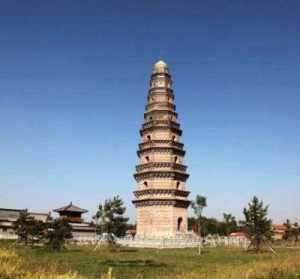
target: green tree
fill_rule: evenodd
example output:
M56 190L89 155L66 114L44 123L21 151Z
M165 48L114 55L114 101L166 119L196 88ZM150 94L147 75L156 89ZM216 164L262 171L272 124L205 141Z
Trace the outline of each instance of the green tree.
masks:
M34 244L40 242L44 239L46 230L46 224L41 221L36 220L32 215L31 217L27 210L23 210L25 211L21 211L19 217L15 223L15 229L16 233L18 236L20 241L26 245L32 244L30 245L34 247Z
M23 244L28 245L29 240L30 236L30 229L29 222L31 218L29 215L27 208L26 210L20 212L19 218L17 220L14 225L14 229L18 237L20 242L25 243Z
M48 245L52 250L56 251L60 251L64 248L65 242L67 239L71 239L72 237L72 228L68 221L63 218L61 218L56 220L49 224L48 233L47 232Z
M45 239L46 232L47 228L47 224L41 221L35 220L34 218L30 218L28 226L29 228L29 241L31 244L31 246L34 246L34 244L39 243Z
M290 221L288 218L284 224L286 228L285 230L284 237L283 235L284 240L288 240L287 241L292 239L293 235L293 226Z
M293 225L292 231L294 238L295 242L297 243L299 241L300 229L299 225L296 221Z
M223 218L224 234L227 236L231 235L229 234L231 233L238 230L237 222L234 216L230 214L224 213L223 214Z
M260 201L255 195L249 204L248 203L248 208L244 208L243 212L246 220L242 222L244 230L256 252L260 251L261 247L264 242L272 239L273 232L272 229L272 221L267 217L268 211L268 206L264 206L263 201Z
M119 237L125 235L127 227L127 223L129 219L124 216L126 209L122 200L119 196L116 196L111 199L105 200L104 204L99 204L99 209L96 214L95 218L97 222L97 234L107 233L112 242L112 235L115 235Z
M197 229L199 235L202 235L201 227L202 223L202 214L203 210L207 205L207 198L203 196L199 195L197 195L195 201L192 202L191 205L192 208L196 217L197 223L198 228Z
M211 235L219 234L219 222L217 219L213 218L209 218L202 216L201 219L201 232L202 236L206 236L210 234Z

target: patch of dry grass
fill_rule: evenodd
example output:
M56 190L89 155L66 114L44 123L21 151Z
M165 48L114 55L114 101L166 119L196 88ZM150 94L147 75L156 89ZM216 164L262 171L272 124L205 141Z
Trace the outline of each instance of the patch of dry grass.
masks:
M241 265L224 266L216 265L208 270L201 273L193 271L165 277L161 277L158 279L300 279L300 257L289 257L283 261L279 259L275 259L269 262L264 262L254 261L254 262Z
M25 259L18 256L14 250L0 248L0 279L86 279L88 278L78 275L76 272L68 271L61 273L58 272L57 264L51 262L47 265L37 265L33 266L27 264ZM112 271L110 268L107 275L102 275L100 279L113 279L112 275Z
M68 250L60 253L54 253L43 248L32 249L18 246L13 249L6 246L0 246L0 279L112 279L112 272L107 273L108 268L113 267L113 279L238 279L300 279L300 250L294 249L277 249L278 256L268 253L255 254L236 249L226 249L222 248L206 249L200 257L195 249L178 249L166 250L144 249L121 249L114 251L107 249L102 249L95 251L90 247L72 247Z

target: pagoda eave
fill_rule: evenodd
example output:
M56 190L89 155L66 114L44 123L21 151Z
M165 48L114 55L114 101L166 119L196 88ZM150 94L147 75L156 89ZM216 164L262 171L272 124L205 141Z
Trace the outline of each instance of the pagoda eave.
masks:
M168 146L166 147L175 147L182 150L184 146L184 144L173 140L148 140L148 141L140 143L139 145L139 149L144 149L149 148L157 146L155 145L164 144Z
M163 74L163 75L169 77L167 78L171 79L171 75L169 73L165 72L164 73L152 73L151 75L151 79L157 76L161 76ZM166 87L161 87L164 88Z
M157 189L151 188L153 189L147 189L134 191L134 194L137 198L144 195L152 195L159 194L157 195L164 194L168 194L176 196L185 197L187 197L188 196L190 192L188 191L176 189Z
M157 109L149 111L148 111L144 113L144 118L145 118L149 115L164 114L168 114L173 116L177 118L178 116L179 115L175 112L165 109Z
M152 88L148 90L148 94L147 99L149 101L151 97L155 96L156 95L163 95L168 94L166 95L174 100L175 98L173 91L173 89L169 88L159 88L155 87L157 88Z
M147 153L155 152L160 153L165 153L165 152L169 153L171 150L171 154L174 155L179 155L183 156L185 155L185 151L183 150L172 147L151 147L147 148L140 150L137 151L137 155L140 157L142 154Z
M162 108L163 109L169 109L173 111L177 110L176 109L176 105L173 104L168 102L152 102L147 105L146 106L146 111L151 111L153 108L158 107Z
M153 168L170 168L174 170L185 171L187 170L187 166L185 165L175 163L167 162L149 162L151 163L141 164L136 166L136 170L137 172L141 172L141 171Z
M188 179L189 175L190 174L171 171L148 171L146 172L136 173L134 174L134 178L138 181L145 179L158 178L170 178L184 182Z
M151 127L145 128L140 130L140 134L141 136L145 133L150 132L156 130L169 130L173 133L179 135L177 136L181 136L182 134L182 130L176 127L164 126L153 126Z
M146 199L144 200L133 200L132 202L136 207L155 206L170 206L184 208L188 208L191 202L187 200L169 199Z
M164 127L165 124L166 126L169 127L180 129L180 124L176 123L175 121L169 120L152 120L148 122L147 122L142 125L142 129L146 129L150 127Z

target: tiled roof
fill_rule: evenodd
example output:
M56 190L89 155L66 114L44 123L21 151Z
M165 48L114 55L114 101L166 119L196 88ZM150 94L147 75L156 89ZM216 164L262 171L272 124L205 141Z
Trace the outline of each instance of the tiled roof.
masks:
M0 208L0 220L11 221L11 222L16 221L19 217L21 212L26 210L24 209L14 209ZM50 214L44 213L27 212L30 214L28 215L35 218L33 219L39 220L45 222Z
M17 209L12 209L0 208L0 220L14 221L18 219L21 211L23 210Z
M285 225L283 224L274 224L273 226L275 230L281 230L285 231L287 229Z
M246 237L245 233L243 232L233 232L229 234L231 235L229 236L236 237Z
M54 212L65 212L63 211L75 212L86 213L89 211L84 209L83 209L75 205L72 202L68 205L54 210Z

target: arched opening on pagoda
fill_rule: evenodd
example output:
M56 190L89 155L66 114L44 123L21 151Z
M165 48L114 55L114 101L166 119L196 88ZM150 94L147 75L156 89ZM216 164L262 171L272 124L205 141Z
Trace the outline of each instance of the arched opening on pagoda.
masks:
M147 140L150 141L151 141L151 136L149 135L147 135Z
M177 231L182 231L182 221L183 221L182 217L179 217L177 220Z
M145 187L148 187L148 182L146 181L143 183Z
M174 158L174 162L177 163L178 159L178 157L176 155Z
M180 183L178 180L176 184L176 189L179 189Z
M147 156L145 157L146 161L147 162L151 161L150 160L149 156Z
M176 141L176 136L174 135L173 134L172 139L173 142Z

